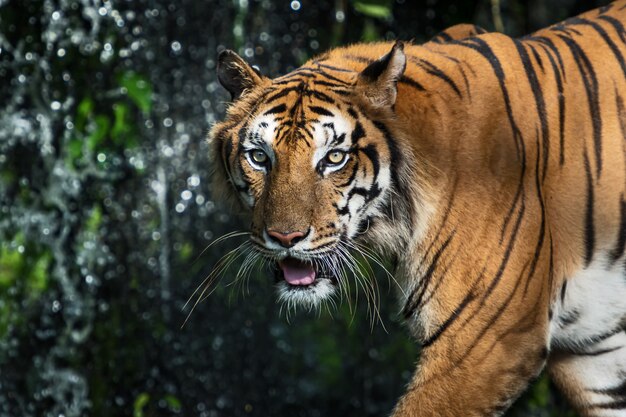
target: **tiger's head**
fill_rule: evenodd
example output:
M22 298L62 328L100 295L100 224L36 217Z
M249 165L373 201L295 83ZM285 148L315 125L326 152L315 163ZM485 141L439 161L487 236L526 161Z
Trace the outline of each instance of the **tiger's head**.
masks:
M226 190L251 212L251 243L275 268L280 298L292 305L314 306L334 293L345 272L356 268L349 254L361 240L369 240L383 248L401 244L414 212L405 193L412 192L407 185L412 156L405 152L393 124L397 87L406 65L402 44L397 42L389 52L360 71L332 65L323 56L284 76L272 80L263 76L232 51L223 51L218 57L218 80L230 92L233 101L224 120L213 127L209 136L218 187L226 185Z

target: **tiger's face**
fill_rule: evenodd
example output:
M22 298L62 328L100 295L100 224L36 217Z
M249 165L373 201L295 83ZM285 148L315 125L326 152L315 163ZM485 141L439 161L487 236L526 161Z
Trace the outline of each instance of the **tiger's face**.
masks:
M390 195L393 189L393 165L396 151L383 124L378 119L390 116L395 94L395 84L405 65L401 46L396 46L389 54L372 64L379 66L359 74L343 70L329 81L328 77L301 69L301 76L296 72L274 80L262 77L233 52L228 51L220 54L218 74L220 81L231 93L234 100L225 121L216 125L211 133L214 161L218 169L218 182L230 182L230 190L251 213L251 242L274 265L280 298L288 303L313 306L332 295L340 284L346 270L352 268L350 253L358 239L366 238L374 224L389 211Z

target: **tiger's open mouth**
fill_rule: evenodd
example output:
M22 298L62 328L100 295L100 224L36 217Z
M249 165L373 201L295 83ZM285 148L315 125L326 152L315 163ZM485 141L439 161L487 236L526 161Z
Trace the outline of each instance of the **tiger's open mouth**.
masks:
M298 259L291 256L277 262L275 269L275 276L278 283L283 282L293 289L302 289L316 285L322 281L330 281L333 285L337 284L337 279L328 268L324 268L317 263L312 261Z
M278 262L278 266L284 279L289 285L296 286L306 286L311 285L314 283L317 276L317 271L312 263L293 258L286 258Z
M318 307L323 301L332 297L338 287L339 281L337 275L332 273L330 266L324 266L327 262L316 262L313 260L303 260L291 257L288 257L275 263L275 276L279 296L279 300L285 303L290 307L303 306L307 308L313 308Z

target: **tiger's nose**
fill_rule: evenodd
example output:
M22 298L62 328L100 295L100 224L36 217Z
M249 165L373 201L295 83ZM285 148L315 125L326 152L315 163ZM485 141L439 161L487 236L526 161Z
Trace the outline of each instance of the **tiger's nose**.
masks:
M300 231L284 232L273 230L268 229L267 232L271 239L284 247L289 248L293 246L297 243L303 240L309 233L310 229L305 232Z

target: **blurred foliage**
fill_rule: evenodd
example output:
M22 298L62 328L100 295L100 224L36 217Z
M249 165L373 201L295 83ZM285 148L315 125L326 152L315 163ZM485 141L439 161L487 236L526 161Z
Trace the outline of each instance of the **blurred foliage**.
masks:
M247 222L211 196L205 135L211 123L223 116L227 97L215 80L215 55L226 47L234 48L272 77L285 72L331 46L364 40L397 39L425 40L447 26L470 21L491 29L490 1L431 0L417 4L401 0L272 1L268 0L154 1L0 0L0 370L0 416L241 416L245 415L276 416L376 416L388 414L410 376L419 352L395 313L395 297L388 293L381 273L381 321L370 325L366 303L341 304L335 311L287 317L275 303L275 294L262 270L244 286L228 286L231 272L181 329L188 312L181 307L222 255L242 242L236 238L203 252L209 242L231 230L245 230ZM599 4L574 0L516 2L501 1L505 30L514 35L526 33ZM544 376L519 400L511 416L572 416Z

